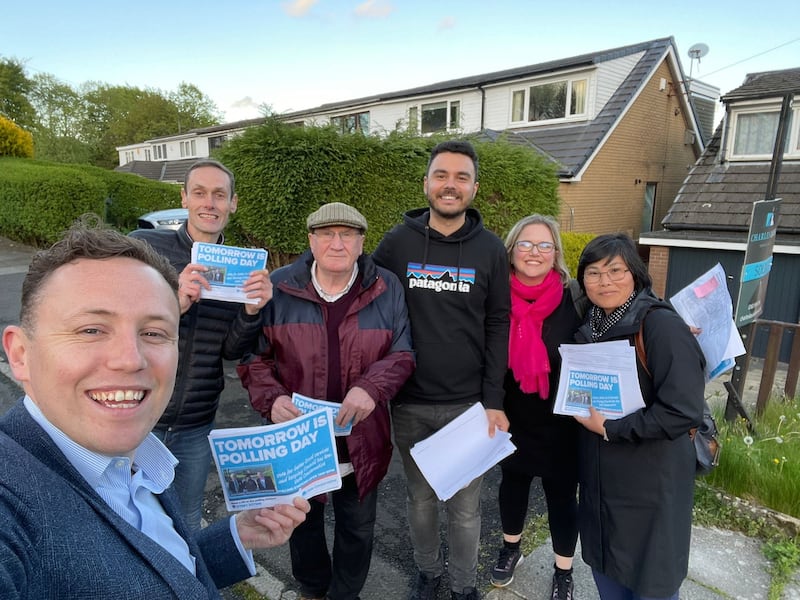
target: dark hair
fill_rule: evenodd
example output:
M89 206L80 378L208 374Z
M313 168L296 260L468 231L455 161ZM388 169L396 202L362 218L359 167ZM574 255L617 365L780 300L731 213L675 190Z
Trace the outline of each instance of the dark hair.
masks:
M207 158L203 158L192 164L186 172L184 178L184 189L188 194L188 180L189 182L191 172L198 168L207 167L214 167L224 172L228 176L229 180L230 193L229 200L233 198L235 194L235 178L233 172L217 160Z
M634 288L637 292L652 286L652 280L644 263L638 253L635 243L631 237L623 233L601 235L591 240L582 251L579 261L577 272L577 278L582 289L586 290L583 279L586 267L591 264L605 259L606 264L616 257L620 257L625 263L632 275L634 283Z
M159 254L145 241L126 236L115 230L105 227L97 215L88 214L82 216L64 235L61 239L49 248L38 252L34 255L22 285L20 316L20 323L23 328L32 331L34 326L33 312L39 300L42 287L50 276L59 268L79 259L99 260L122 257L135 259L155 269L175 292L177 298L178 274L166 258Z
M426 170L426 174L428 174L432 163L436 156L446 152L466 155L472 160L475 172L475 181L478 181L478 177L479 163L477 154L472 144L466 141L454 140L448 140L438 144L432 149Z

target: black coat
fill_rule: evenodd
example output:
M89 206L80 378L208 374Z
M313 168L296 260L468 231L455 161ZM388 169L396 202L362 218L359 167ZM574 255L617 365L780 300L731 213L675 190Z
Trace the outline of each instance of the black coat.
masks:
M577 439L579 425L573 417L553 414L553 407L558 388L561 359L558 349L559 345L574 343L575 332L580 324L569 289L565 289L561 303L543 322L542 337L546 346L551 368L549 379L549 397L543 399L537 394L527 394L521 391L511 371L507 372L504 384L505 393L504 410L510 422L510 432L517 451L501 462L502 468L535 476L577 479Z
M243 304L210 300L200 300L180 317L179 332L179 360L174 390L170 401L156 428L178 430L197 427L211 423L215 417L220 394L224 387L223 360L237 360L254 347L261 329L261 314L247 315ZM167 258L179 274L191 260L192 241L184 223L178 231L168 230L142 229L134 231L130 235L148 242L158 253Z
M579 524L583 559L590 566L642 596L668 597L678 590L688 571L696 456L687 431L701 423L704 397L704 357L697 342L682 319L670 306L645 289L636 298L626 314L600 341L626 339L632 341L644 317L643 337L650 377L639 364L639 383L646 407L619 419L605 421L608 443L602 437L583 428L581 432ZM590 327L587 323L580 328L576 338L584 342L592 340Z

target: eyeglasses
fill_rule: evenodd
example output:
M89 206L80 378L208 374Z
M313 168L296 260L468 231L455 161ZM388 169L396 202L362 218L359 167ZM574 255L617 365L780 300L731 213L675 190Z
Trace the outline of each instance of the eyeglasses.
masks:
M522 240L515 242L515 247L518 252L523 253L531 252L535 248L537 248L540 254L550 254L555 248L555 244L550 242L542 242L536 243L525 240Z
M324 242L332 242L335 238L338 235L341 240L346 243L355 240L358 236L362 235L360 231L353 229L347 229L339 232L328 229L322 229L311 232Z
M625 275L630 270L622 267L613 267L606 271L596 271L598 270L585 271L583 276L584 282L593 284L598 283L601 281L603 275L607 275L609 280L613 282L620 281L625 277Z

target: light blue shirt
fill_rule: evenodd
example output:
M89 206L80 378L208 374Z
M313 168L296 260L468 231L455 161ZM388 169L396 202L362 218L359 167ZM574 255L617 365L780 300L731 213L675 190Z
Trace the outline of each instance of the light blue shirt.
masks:
M124 520L167 550L192 573L196 576L196 559L189 551L187 543L177 532L171 518L167 515L156 496L167 489L174 479L174 469L178 461L160 440L150 433L135 450L133 464L127 456L111 457L91 451L78 444L50 422L27 394L23 402L30 415L44 430L63 453L67 459L106 503ZM252 576L256 572L252 552L243 547L236 528L234 517L230 518L230 529L238 549Z

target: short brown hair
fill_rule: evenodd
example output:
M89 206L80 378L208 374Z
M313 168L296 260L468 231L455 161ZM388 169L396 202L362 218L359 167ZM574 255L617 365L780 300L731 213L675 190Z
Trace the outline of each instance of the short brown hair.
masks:
M177 295L178 283L178 275L168 260L159 254L145 241L126 236L103 225L99 217L89 213L77 220L61 239L49 248L35 253L22 286L20 317L20 326L31 332L34 326L33 313L40 297L41 289L51 274L59 268L79 259L98 260L121 257L131 258L155 269L164 279Z

